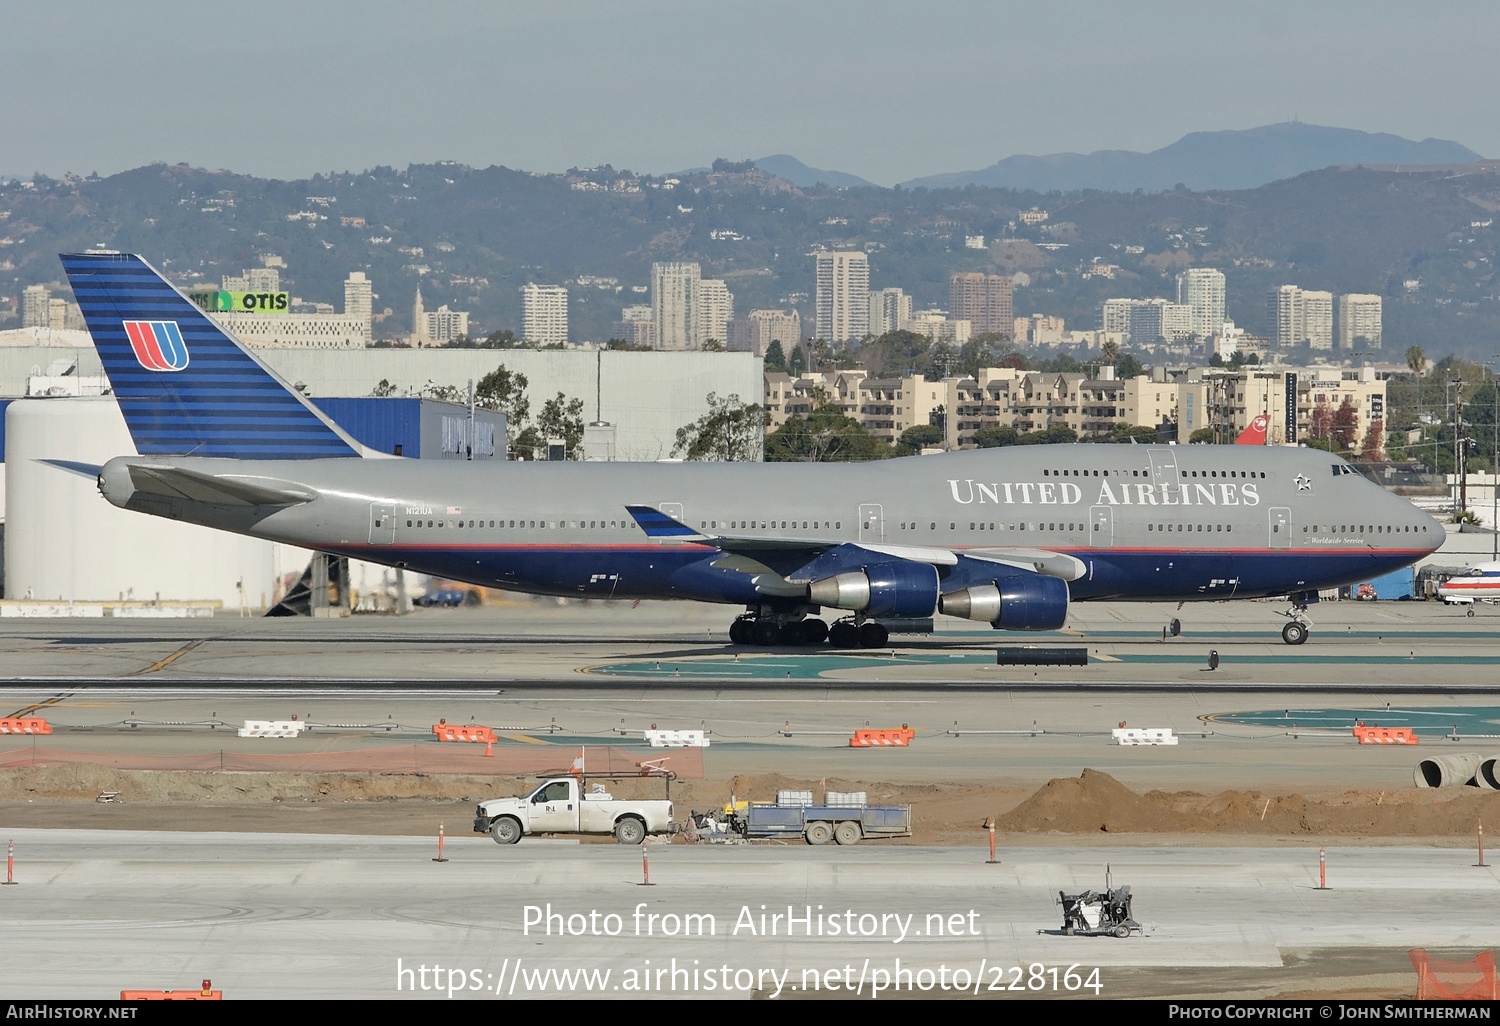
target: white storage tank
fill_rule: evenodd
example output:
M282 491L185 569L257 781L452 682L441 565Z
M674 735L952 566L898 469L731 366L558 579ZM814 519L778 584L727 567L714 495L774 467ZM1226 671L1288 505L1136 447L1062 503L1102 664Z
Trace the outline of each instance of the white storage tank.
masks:
M226 609L259 608L278 597L272 543L114 508L99 494L94 478L41 461L60 460L97 466L116 456L134 454L134 444L113 396L16 400L5 410L5 598L78 601L148 600L177 601L220 600Z

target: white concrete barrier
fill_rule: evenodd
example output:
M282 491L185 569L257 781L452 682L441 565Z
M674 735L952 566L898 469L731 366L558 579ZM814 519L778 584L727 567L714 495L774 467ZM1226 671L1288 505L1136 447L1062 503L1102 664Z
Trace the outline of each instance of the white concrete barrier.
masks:
M104 614L104 606L96 604L49 603L25 601L0 603L0 617L61 618L102 618Z
M305 725L302 721L268 721L246 720L244 726L237 733L239 737L297 737Z
M1112 730L1112 736L1118 745L1179 745L1179 739L1170 728L1117 728Z
M644 738L651 747L666 748L696 747L705 748L711 745L703 730L671 730L649 729L643 732Z

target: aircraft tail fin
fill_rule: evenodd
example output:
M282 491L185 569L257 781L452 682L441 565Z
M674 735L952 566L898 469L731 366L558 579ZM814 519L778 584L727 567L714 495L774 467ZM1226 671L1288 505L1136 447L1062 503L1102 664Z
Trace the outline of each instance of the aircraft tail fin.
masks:
M364 456L365 448L295 390L138 255L89 253L60 257L138 452L143 455L185 455L247 459L297 459Z
M1235 444L1242 445L1267 445L1267 431L1269 419L1265 414L1256 416L1238 437Z

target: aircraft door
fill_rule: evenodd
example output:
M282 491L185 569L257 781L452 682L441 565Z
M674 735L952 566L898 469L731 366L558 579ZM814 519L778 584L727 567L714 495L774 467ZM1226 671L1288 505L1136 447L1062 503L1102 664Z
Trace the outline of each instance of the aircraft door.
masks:
M1090 547L1095 548L1111 548L1113 543L1112 507L1106 506L1091 506L1090 511Z
M1291 539L1290 524L1290 509L1286 507L1273 507L1268 510L1269 522L1269 547L1275 549L1285 549L1290 548Z
M859 526L858 537L860 542L878 543L883 541L883 509L881 504L864 504L859 506Z
M393 503L371 503L370 517L369 542L373 545L388 545L395 543L396 527L396 507Z
M1177 484L1179 480L1174 451L1168 448L1150 448L1148 452L1153 474L1153 483L1158 486L1165 484Z

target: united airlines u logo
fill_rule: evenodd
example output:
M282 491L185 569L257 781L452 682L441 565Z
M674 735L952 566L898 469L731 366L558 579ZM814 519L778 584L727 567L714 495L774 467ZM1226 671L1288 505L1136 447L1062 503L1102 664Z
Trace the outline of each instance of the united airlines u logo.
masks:
M175 321L123 321L123 325L135 356L140 365L147 370L162 372L180 371L188 366L189 354L178 325Z

